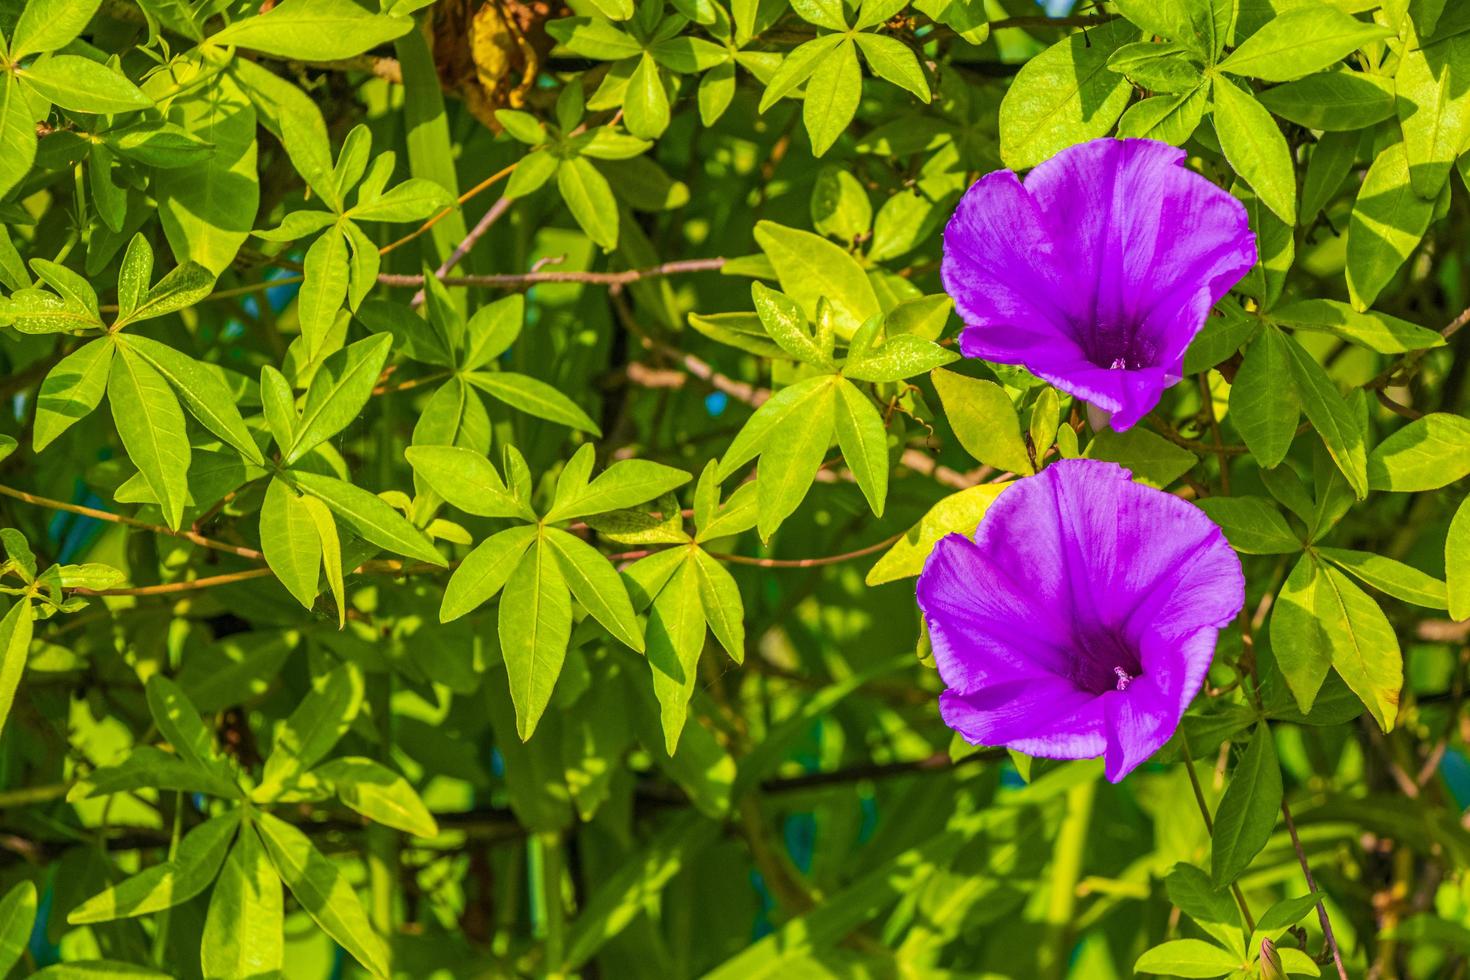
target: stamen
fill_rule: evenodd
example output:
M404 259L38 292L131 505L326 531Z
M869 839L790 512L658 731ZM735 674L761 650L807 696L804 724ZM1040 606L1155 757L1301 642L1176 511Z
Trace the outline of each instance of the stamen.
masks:
M1115 666L1113 669L1117 677L1117 683L1116 690L1120 692L1126 691L1128 687L1134 678L1130 675L1121 667Z
M1119 357L1114 359L1110 366L1110 370L1123 370L1128 368L1126 359L1122 357Z

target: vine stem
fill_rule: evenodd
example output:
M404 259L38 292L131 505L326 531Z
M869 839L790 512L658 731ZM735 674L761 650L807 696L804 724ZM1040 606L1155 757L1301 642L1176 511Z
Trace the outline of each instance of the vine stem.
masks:
M1314 893L1318 891L1317 886L1299 837L1287 800L1283 797L1281 807L1283 817L1308 888ZM1316 904L1318 919L1340 980L1349 980L1338 944L1336 940L1324 902L1319 898Z
M1199 810L1208 834L1213 837L1214 825L1195 767L1195 762L1185 738L1181 735L1180 740L1181 752ZM1232 881L1231 890L1244 919L1248 931L1255 932L1255 922L1239 884Z

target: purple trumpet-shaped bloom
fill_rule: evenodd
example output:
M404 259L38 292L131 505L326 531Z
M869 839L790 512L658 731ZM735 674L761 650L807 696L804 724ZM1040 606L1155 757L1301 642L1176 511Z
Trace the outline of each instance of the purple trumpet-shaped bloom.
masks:
M1184 353L1212 308L1256 263L1256 247L1243 204L1208 180L1182 166L1186 153L1164 143L1139 139L1099 139L1068 148L1033 169L1023 183L1011 170L983 176L964 194L945 230L942 279L966 326L960 339L964 355L1025 367L1038 376L1111 415L1111 426L1120 432L1132 426L1157 404L1164 389L1181 379Z
M953 533L938 542L918 580L917 593L945 690L938 701L943 721L972 744L1009 747L1029 755L1061 759L1106 757L1106 777L1118 781L1166 743L1208 673L1219 631L1237 615L1245 599L1241 564L1220 530L1200 509L1170 494L1132 482L1128 471L1113 463L1076 459L1060 461L1006 489L988 510L973 540Z

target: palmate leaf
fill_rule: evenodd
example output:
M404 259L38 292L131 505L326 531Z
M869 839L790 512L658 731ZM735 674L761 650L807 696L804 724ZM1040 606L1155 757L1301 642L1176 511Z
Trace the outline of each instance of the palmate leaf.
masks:
M345 733L362 705L364 685L360 670L353 664L343 664L318 680L277 732L271 754L266 760L261 784L253 793L256 799L268 799L327 755Z

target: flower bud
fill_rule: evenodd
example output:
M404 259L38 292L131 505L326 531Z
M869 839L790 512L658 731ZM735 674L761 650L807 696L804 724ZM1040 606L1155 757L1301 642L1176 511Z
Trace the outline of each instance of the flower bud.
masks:
M1260 956L1261 976L1262 980L1289 980L1280 956L1270 938L1263 938L1260 947Z

